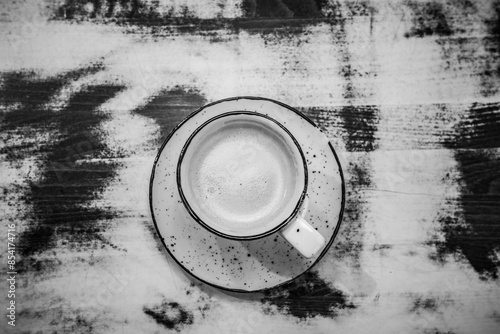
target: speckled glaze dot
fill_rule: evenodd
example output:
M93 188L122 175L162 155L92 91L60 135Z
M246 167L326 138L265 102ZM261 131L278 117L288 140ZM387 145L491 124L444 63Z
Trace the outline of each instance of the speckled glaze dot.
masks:
M156 158L151 177L150 192L150 204L154 223L162 241L170 255L188 273L206 283L226 290L246 292L268 289L288 282L304 273L322 258L332 243L340 225L345 197L344 181L339 161L333 148L324 134L308 119L294 109L275 101L259 98L246 98L230 99L216 102L205 107L192 114L175 128L163 144ZM309 207L305 219L328 240L323 248L315 257L308 259L301 256L278 232L257 240L247 241L230 240L213 234L198 224L189 214L182 203L177 188L175 172L181 150L189 136L200 124L222 113L237 110L252 111L268 115L287 127L300 144L308 164L309 172Z

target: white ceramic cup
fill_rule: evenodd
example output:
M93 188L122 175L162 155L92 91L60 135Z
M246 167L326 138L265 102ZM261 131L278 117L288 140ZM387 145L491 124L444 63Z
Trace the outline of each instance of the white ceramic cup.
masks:
M182 149L177 166L177 186L184 205L191 216L202 226L216 235L233 240L252 240L265 237L278 232L306 258L314 256L325 244L325 238L304 219L308 206L307 193L308 181L307 162L298 142L284 126L269 116L254 112L242 111L234 111L218 115L202 124L192 133Z

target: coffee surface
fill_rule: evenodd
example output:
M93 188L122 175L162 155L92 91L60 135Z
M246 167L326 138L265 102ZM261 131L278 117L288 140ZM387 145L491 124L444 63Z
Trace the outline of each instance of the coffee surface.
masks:
M206 220L209 225L239 234L245 231L273 224L296 193L297 181L297 172L296 159L288 143L277 132L260 122L244 121L228 121L214 132L210 132L202 138L194 149L188 172L189 178L188 182L191 194L195 199L196 205L201 212L202 220Z

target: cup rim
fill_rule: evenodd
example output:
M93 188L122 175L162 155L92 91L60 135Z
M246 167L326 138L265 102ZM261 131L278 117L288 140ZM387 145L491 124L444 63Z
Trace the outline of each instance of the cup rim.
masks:
M278 231L288 225L299 212L305 199L308 187L308 172L306 158L298 142L288 129L275 119L267 115L253 111L240 110L225 112L211 118L196 128L191 134L181 150L176 169L176 181L179 194L183 204L193 219L200 225L209 231L221 237L233 240L254 240L266 237ZM272 228L261 233L252 235L236 236L222 232L212 227L206 223L198 216L189 203L182 189L181 180L181 166L186 152L194 137L206 126L214 121L224 117L234 116L235 115L247 115L261 117L273 122L292 139L300 154L304 171L304 185L297 203L289 216L280 223Z

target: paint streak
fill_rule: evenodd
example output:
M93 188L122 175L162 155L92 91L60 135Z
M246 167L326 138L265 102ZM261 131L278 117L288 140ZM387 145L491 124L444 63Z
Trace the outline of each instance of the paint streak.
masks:
M413 12L413 26L409 31L405 33L405 37L421 37L437 35L438 36L448 36L452 34L452 32L445 15L446 12L442 3L434 2L419 2L409 1L407 5Z
M154 26L173 25L180 26L188 24L195 24L197 27L191 27L190 31L198 30L202 24L205 28L214 25L221 27L221 22L225 20L224 15L224 10L227 4L220 2L209 2L202 6L191 6L174 1L169 3L165 1L129 0L96 0L92 3L87 0L66 0L65 2L57 6L54 14L54 18L60 20L90 20L102 23L116 22L120 23L149 26Z
M26 197L32 202L34 216L38 222L23 233L22 251L24 255L31 255L53 247L55 242L54 237L67 240L70 247L80 248L91 245L101 238L98 233L103 230L98 221L116 216L111 210L92 207L92 201L98 198L107 183L114 175L118 164L101 161L87 161L87 159L112 158L113 156L103 142L101 135L94 130L108 117L96 111L97 107L114 96L125 87L107 86L92 86L74 95L66 108L59 113L55 121L57 129L64 135L47 148L49 152L44 163L41 179L31 183L31 193Z
M154 319L157 323L162 325L169 329L173 329L179 332L186 326L193 324L194 317L192 312L188 311L176 302L170 302L165 300L159 305L150 307L146 306L143 307L143 312Z
M237 20L232 22L228 29L232 29L236 32L241 29L251 34L259 34L265 37L269 35L275 38L289 38L295 36L304 32L308 26L320 23L320 19L303 18L297 19L292 18L284 19L260 19L257 18L253 19Z
M489 33L495 37L498 43L500 43L500 1L497 0L492 2L492 14L493 14L491 18L485 20L486 25L488 26L489 32Z
M76 19L93 18L112 17L133 19L137 16L144 16L148 15L151 19L154 12L154 6L147 6L142 0L119 0L119 6L116 6L118 0L95 0L91 2L87 0L66 0L56 9L55 16L56 18L67 19Z
M442 212L439 221L445 241L440 242L435 240L431 243L436 245L436 253L431 256L439 262L444 262L447 254L462 254L482 278L492 277L497 278L499 274L498 268L499 264L495 261L494 251L500 249L500 187L500 156L496 150L500 145L500 103L480 104L474 103L463 119L455 128L455 137L445 142L445 146L456 150L454 155L458 165L460 190L461 194L458 199L458 206L462 212Z
M122 25L127 33L136 34L138 26L148 28L151 36L156 37L174 34L199 34L205 36L213 36L210 42L221 42L225 39L220 35L221 30L236 34L243 30L251 34L271 35L282 38L304 33L307 27L324 22L328 24L335 24L340 16L338 3L333 4L325 0L245 0L239 5L240 11L237 15L225 17L222 12L223 4L211 2L203 6L176 5L171 3L164 6L157 2L152 2L121 0L119 6L116 0L100 1L98 6L91 4L86 0L67 0L54 12L54 19L75 21L88 20L94 21L100 24L115 24Z
M443 143L446 147L455 149L462 148L472 149L473 148L493 148L500 147L500 103L490 103L488 104L474 103L468 111L463 112L463 118L454 128L454 136L449 138L444 138Z
M50 301L50 306L48 305L35 311L28 308L24 308L19 311L18 316L28 320L31 324L34 320L42 322L44 331L40 330L36 331L32 330L22 330L21 333L45 333L43 332L58 333L61 329L67 333L96 333L96 329L95 318L85 314L81 310L67 307L67 302L61 298L55 297ZM37 298L33 296L28 296L31 298ZM50 322L46 321L50 318ZM50 332L49 328L53 329Z
M355 106L347 105L340 110L339 115L342 119L343 127L347 132L347 135L345 139L346 149L350 152L369 152L375 150L377 146L376 139L377 125L379 121L379 109L374 106Z
M267 1L259 0L245 0L245 8L251 8L255 10L251 12L246 11L248 16L252 17L257 16L257 17L280 18L289 18L294 16L294 14L287 5L280 0L271 0Z
M155 97L146 105L134 111L139 114L155 120L160 127L160 132L156 139L155 146L158 146L164 140L177 124L190 114L206 104L205 98L196 91L180 89L179 87L170 91L164 91Z
M44 79L37 79L34 73L10 73L5 76L3 91L3 103L21 105L20 107L5 114L1 128L11 135L16 134L27 138L34 137L49 130L53 133L50 143L34 143L29 147L8 145L10 161L29 157L34 153L42 154L43 160L40 165L41 175L34 180L27 180L29 185L24 196L25 203L32 207L27 228L20 236L19 252L25 256L19 266L21 271L24 265L36 270L43 269L38 264L30 261L28 256L53 248L56 244L56 238L63 241L70 248L93 247L102 237L98 234L103 230L98 221L115 216L110 210L92 206L92 201L97 198L114 173L117 164L105 162L98 159L113 157L102 140L102 136L97 131L98 125L108 117L97 111L97 107L124 88L113 86L91 86L71 97L66 107L60 110L52 110L47 104L54 93L68 82L81 76L101 69L100 67L83 69L52 78Z
M441 61L444 69L454 75L467 73L464 80L471 76L478 79L480 85L479 92L483 97L493 97L499 92L500 88L500 1L493 1L487 4L482 4L487 8L483 8L481 13L477 8L478 4L465 1L454 2L452 7L447 7L450 9L451 21L453 25L453 32L461 35L451 38L442 38L434 40L441 48L442 55ZM478 33L477 25L478 21L485 24ZM487 34L482 33L484 28L486 28Z
M485 23L488 29L489 35L483 38L484 48L489 55L483 62L484 70L480 77L482 88L482 95L488 97L497 94L500 89L500 1L496 1L492 2L491 7L492 17L485 19Z
M448 296L437 297L435 296L429 296L410 294L410 298L412 299L411 303L408 309L408 312L413 315L418 317L419 320L418 323L424 323L427 325L435 324L434 317L438 316L442 317L443 313L442 308L447 307L454 304L454 301ZM441 329L435 327L433 328L428 328L423 331L423 333L432 333L436 334L447 333L454 333L450 331L444 331Z
M496 39L497 43L500 43L500 1L497 0L492 2L492 11L493 15L490 19L484 20L487 25L489 29L490 34L492 34Z
M120 0L117 7L117 0L94 0L92 4L87 0L68 0L59 6L56 12L56 17L64 19L81 19L87 17L93 19L97 18L110 17L133 19L148 19L152 20L165 19L177 17L192 18L197 18L196 12L192 11L187 5L182 6L180 11L176 10L176 4L171 2L171 8L166 11L160 6L160 1L156 1L150 2L142 0ZM327 5L328 1L324 0L243 0L241 6L242 10L245 17L288 18L294 17L301 18L322 17L322 8ZM224 2L217 5L221 11L224 9Z
M2 121L0 128L2 131L2 139L7 143L15 135L19 135L31 137L35 135L36 131L40 131L49 130L53 124L54 114L50 108L44 106L49 103L53 95L72 80L76 80L86 75L90 75L102 70L103 68L102 64L98 63L88 67L77 69L55 77L45 78L39 78L37 73L33 71L9 72L1 74L0 79L0 106L7 108L12 107L15 109L10 112L2 113L0 117ZM26 139L19 143L8 143L0 152L6 154L8 161L30 157L39 147L38 142Z
M316 272L309 271L294 281L281 287L269 290L265 293L265 297L261 301L264 306L265 312L270 314L274 313L271 306L276 306L279 312L288 314L302 320L318 316L333 318L339 314L341 310L346 310L355 308L354 304L350 302L342 292L332 287L326 282L321 279Z
M337 258L343 259L347 257L354 259L355 261L354 265L359 265L359 258L362 251L364 243L363 238L363 226L368 214L366 211L367 205L362 189L371 186L371 176L366 166L367 162L365 158L357 162L350 162L347 168L347 174L351 176L346 181L346 200L343 221L334 245L334 253Z
M377 129L379 109L375 106L356 106L352 105L351 101L364 96L366 94L358 89L353 79L361 74L363 71L355 67L351 59L352 57L349 47L349 43L346 37L346 29L345 22L341 21L338 37L341 47L340 54L342 61L339 73L344 79L343 96L347 103L339 110L339 115L342 120L342 125L347 134L345 140L346 148L349 152L368 151L373 151L376 147L376 138L375 136ZM371 73L365 73L368 75L374 75Z
M445 241L436 241L432 242L436 247L436 254L432 257L439 262L444 262L447 254L463 255L482 279L493 278L498 278L499 272L499 264L495 259L495 251L500 249L500 159L498 153L481 150L463 150L456 151L455 156L461 176L459 181L461 185L461 196L457 199L463 213L443 213L439 221Z
M91 20L106 24L111 22L121 24L130 29L130 25L151 27L151 34L154 36L176 32L187 33L197 33L224 29L236 32L240 29L247 30L252 33L269 33L283 27L294 28L301 32L302 27L320 22L325 17L333 18L331 14L339 9L325 0L243 0L240 5L241 13L235 16L224 17L223 11L226 4L222 3L207 3L202 10L197 6L180 5L173 3L163 5L158 1L148 2L141 0L120 0L118 5L118 0L96 1L92 3L86 0L67 0L55 9L54 18L60 20ZM326 16L323 12L323 8L328 8ZM211 13L207 16L207 11Z
M302 18L321 17L322 15L321 9L326 3L326 1L300 0L247 0L243 2L243 7L246 11L246 15L250 17L257 16L257 17L278 18L292 18L290 17Z
M372 16L375 11L374 7L371 5L369 1L362 1L357 0L359 1L346 1L345 4L349 12L346 16L348 17L363 16Z
M425 327L432 325L436 325L435 319L443 317L443 309L453 305L454 301L449 295L439 296L425 296L421 294L416 294L410 293L411 303L408 308L408 312L415 320L415 325L418 324ZM445 332L441 329L435 327L425 328L424 333L452 333L449 331ZM450 326L442 326L446 328Z
M338 136L338 133L331 133L332 130L336 130L340 127L344 129L341 135L346 148L350 152L370 152L378 149L378 139L377 135L380 112L378 106L368 105L346 105L341 107L333 107L329 109L314 108L300 109L307 116L326 134L330 137Z
M413 301L411 306L409 310L410 312L415 313L422 311L420 310L425 310L433 312L437 311L438 307L438 302L436 298L432 297L428 297L426 298L422 296L417 296Z

